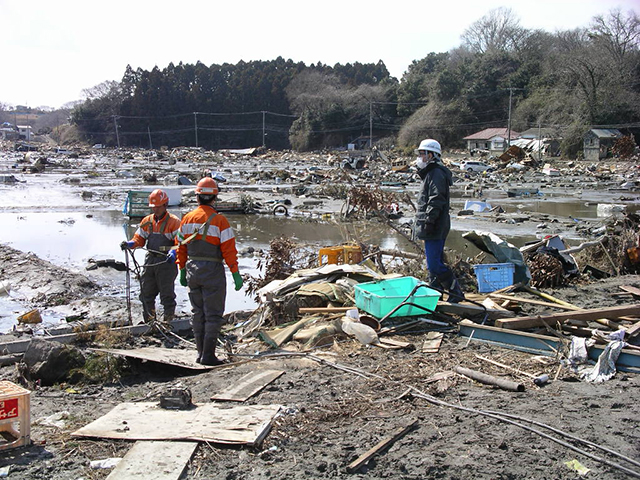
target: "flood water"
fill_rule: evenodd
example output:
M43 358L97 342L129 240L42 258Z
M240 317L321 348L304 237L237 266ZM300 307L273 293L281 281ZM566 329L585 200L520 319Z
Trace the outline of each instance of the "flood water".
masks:
M0 242L25 252L31 252L52 263L83 274L102 285L105 292L124 299L125 273L108 268L86 271L90 259L113 259L124 262L125 258L119 247L121 242L132 237L137 225L122 214L120 206L116 206L125 195L126 189L114 195L110 206L83 200L81 187L72 183L52 186L50 177L31 176L28 183L11 186L0 186ZM344 224L310 221L265 215L227 215L236 235L238 250L248 247L268 251L270 240L283 235L313 248L337 245L353 241L377 245L384 249L408 249L407 241L399 234L386 226L370 222ZM527 211L582 218L597 218L596 205L579 198L554 199L542 197L521 199L515 198L486 199L494 206L500 204L506 212ZM473 217L454 217L446 247L462 252L464 257L473 257L480 252L461 237L462 232L475 229L491 231L518 247L536 238L532 232L521 226L473 221ZM6 331L14 325L16 316L27 310L26 303L13 292L8 296L0 294L0 331ZM227 271L228 285L226 311L255 308L256 302L241 291L235 293L231 276ZM257 256L239 257L240 272L259 277ZM179 310L188 315L190 308L186 289L176 284ZM41 312L46 324L59 321L59 314L45 310ZM465 200L457 198L453 200L453 211L461 210ZM132 281L132 296L137 297L140 287ZM137 252L136 257L139 263L144 261L144 252ZM172 211L180 217L186 209Z

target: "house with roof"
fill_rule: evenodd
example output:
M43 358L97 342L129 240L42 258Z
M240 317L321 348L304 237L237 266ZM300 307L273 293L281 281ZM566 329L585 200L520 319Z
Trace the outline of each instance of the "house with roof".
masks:
M509 138L508 128L489 128L463 138L467 141L467 148L472 153L477 150L489 151L490 154L495 155L500 155L507 149L508 143L506 139ZM511 130L510 140L514 140L519 137L519 133Z
M591 129L583 136L583 151L585 160L598 160L606 158L610 153L615 142L618 138L622 137L622 133L616 129Z

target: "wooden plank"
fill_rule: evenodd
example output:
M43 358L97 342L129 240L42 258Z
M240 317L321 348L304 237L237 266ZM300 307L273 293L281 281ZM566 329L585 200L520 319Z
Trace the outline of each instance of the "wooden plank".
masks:
M584 320L594 320L602 318L608 318L613 319L623 317L627 315L636 315L640 314L640 304L635 304L604 308L577 310L540 316L520 317L505 319L499 319L495 321L495 326L508 329L525 329L544 326L546 324L553 326L558 321L566 320L570 318Z
M194 452L198 446L198 442L172 442L150 441L137 441L109 475L106 480L145 480L151 477L155 480L179 480Z
M356 309L358 307L303 307L298 309L299 314L313 314L318 313L322 314L327 313L342 313L352 309Z
M197 355L196 350L188 349L171 349L159 347L143 347L135 349L115 349L95 348L89 350L123 356L170 365L193 370L209 370L216 367L199 364L195 362Z
M389 348L402 349L406 349L413 348L413 343L409 342L402 341L390 338L379 338L379 342L385 345Z
M432 331L427 333L426 338L422 346L422 353L436 353L438 352L444 335L443 332L438 332Z
M489 297L512 301L521 303L525 303L554 308L558 308L568 310L581 310L579 307L563 305L555 303L549 302L545 302L540 300L530 299L509 295L490 293Z
M236 385L232 385L223 391L211 397L211 400L218 401L230 401L243 402L260 391L266 386L284 373L282 370L262 370L264 371L251 372L241 378Z
M459 303L458 304L443 302L438 302L436 309L436 311L448 314L452 314L464 317L476 317L484 315L485 311L482 307L476 305ZM514 317L514 313L507 310L497 310L487 309L488 319L507 318Z
M632 338L640 334L640 321L629 327L626 327L626 333L628 338Z
M633 295L634 296L640 297L640 288L635 287L627 285L623 285L618 287L625 292Z
M357 471L376 455L382 452L403 436L414 428L417 424L417 420L410 424L397 430L393 435L381 441L375 446L363 454L350 464L347 467L347 472L352 473Z
M273 419L280 409L281 405L246 405L230 407L222 407L212 403L196 404L194 408L187 410L176 410L160 409L157 402L139 402L137 403L123 403L118 405L105 415L72 433L73 437L90 437L135 440L178 440L205 441L214 443L255 445L260 443L269 431Z

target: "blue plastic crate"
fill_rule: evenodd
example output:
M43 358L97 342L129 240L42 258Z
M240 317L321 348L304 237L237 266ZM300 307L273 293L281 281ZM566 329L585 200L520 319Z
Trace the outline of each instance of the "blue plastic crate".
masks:
M406 301L426 308L431 311L435 310L440 294L439 292L427 287L425 283L414 277L408 276L380 281L363 283L355 286L355 294L356 306L360 309L379 319L384 317L404 300L418 284L423 285ZM391 317L426 315L430 312L419 307L405 305L396 311Z
M478 291L481 293L487 293L507 287L513 284L513 280L515 267L514 263L501 263L497 264L481 264L473 266L478 283Z

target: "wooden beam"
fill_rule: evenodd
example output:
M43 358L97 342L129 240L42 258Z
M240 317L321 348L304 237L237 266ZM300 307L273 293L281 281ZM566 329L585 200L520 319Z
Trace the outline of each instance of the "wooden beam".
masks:
M488 297L512 301L521 303L525 303L537 305L563 309L568 310L581 310L581 308L576 306L572 306L564 305L556 303L546 302L540 300L530 299L509 295L491 293Z
M606 308L578 310L539 316L520 317L507 319L499 319L495 321L495 326L500 328L513 329L524 329L545 326L545 324L554 325L558 321L569 319L577 319L591 321L602 318L619 318L628 315L636 315L640 314L640 304L633 304Z
M352 473L358 470L377 454L382 452L403 436L414 428L417 424L417 420L410 424L397 430L393 435L383 440L376 445L347 466L347 472Z
M327 313L342 313L352 309L356 309L357 307L354 306L350 307L303 307L298 309L299 314L313 314L318 313L322 314Z
M437 312L456 315L463 317L476 317L484 315L485 309L479 306L471 304L458 303L458 304L443 302L438 302L436 309ZM489 319L512 317L516 314L507 310L500 310L486 309Z

